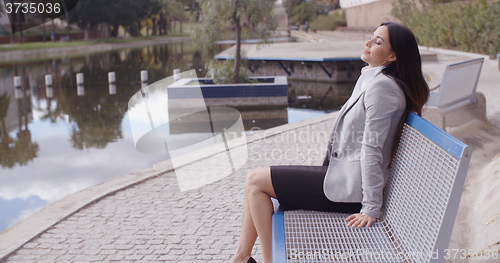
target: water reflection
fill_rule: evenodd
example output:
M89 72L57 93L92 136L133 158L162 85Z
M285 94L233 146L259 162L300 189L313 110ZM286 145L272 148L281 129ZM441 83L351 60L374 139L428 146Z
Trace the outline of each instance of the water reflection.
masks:
M32 120L31 111L31 102L30 104L31 95L27 87L29 87L29 79L26 74L26 70L24 65L22 65L22 76L16 79L16 84L14 88L14 98L4 90L0 98L0 117L1 121L0 140L0 164L3 167L12 168L17 164L21 166L27 165L29 161L33 160L36 157L39 150L39 146L36 142L32 142L31 133L28 128L28 123ZM17 132L15 132L15 139L9 132L9 128L17 128ZM14 71L17 72L17 66ZM8 115L9 111L13 113Z
M140 70L148 70L149 84L172 75L174 68L183 71L195 69L199 76L205 76L203 55L188 42L179 42L165 45L115 51L77 57L4 64L0 64L0 208L0 230L4 229L46 205L72 193L120 175L150 167L167 158L163 155L144 155L135 150L127 113L127 102L141 87ZM289 105L296 109L237 108L241 113L245 131L250 132L257 129L265 129L315 116L340 108L352 90L353 85L329 85L292 82L289 88ZM84 85L78 86L76 80L76 73L84 73ZM116 72L116 83L108 84L108 72ZM14 84L14 76L21 76L21 86L16 88ZM52 77L52 85L45 85L45 77L49 73ZM303 100L304 96L311 96L310 100Z

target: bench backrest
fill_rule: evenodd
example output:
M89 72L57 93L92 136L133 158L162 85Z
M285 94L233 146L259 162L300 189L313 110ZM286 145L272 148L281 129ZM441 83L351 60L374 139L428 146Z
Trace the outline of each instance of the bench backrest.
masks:
M472 149L436 127L414 113L410 113L405 122L399 146L391 167L390 179L385 189L383 215L380 221L382 225L389 233L397 253L422 253L428 256L429 263L433 261L429 252L439 250L439 256L442 262L443 250L448 247L471 155Z
M438 91L436 95L437 105L430 105L443 108L470 98L473 102L477 85L482 67L484 58L476 59L449 65L448 65L446 69Z

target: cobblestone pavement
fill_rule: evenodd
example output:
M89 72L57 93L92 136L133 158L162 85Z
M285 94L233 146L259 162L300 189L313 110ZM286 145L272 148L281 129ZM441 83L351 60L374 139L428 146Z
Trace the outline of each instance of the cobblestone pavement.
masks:
M255 141L248 144L248 161L241 169L219 181L194 190L180 192L174 172L166 173L106 197L78 211L28 243L22 248L7 258L5 262L109 262L115 261L154 262L229 262L237 245L241 223L241 213L243 205L244 178L247 172L253 168L272 165L298 164L303 165L321 165L326 149L326 144L333 119L325 120ZM217 167L209 160L218 156L213 156L187 166L191 169L198 168L209 169L217 174ZM253 252L257 261L261 260L260 249L257 242Z

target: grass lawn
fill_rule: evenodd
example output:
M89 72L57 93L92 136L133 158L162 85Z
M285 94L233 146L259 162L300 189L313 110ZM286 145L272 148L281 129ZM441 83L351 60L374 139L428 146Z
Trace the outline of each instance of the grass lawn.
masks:
M125 38L127 39L119 38L110 38L94 40L85 41L81 40L76 40L68 42L53 42L49 41L44 43L42 42L36 42L21 44L8 44L0 45L0 52L18 50L31 50L49 48L67 47L76 46L80 46L93 45L103 43L121 43L137 41L146 40L151 40L161 38L169 38L185 36L189 36L189 33L177 33L173 34L170 34L166 36L154 36L131 38Z

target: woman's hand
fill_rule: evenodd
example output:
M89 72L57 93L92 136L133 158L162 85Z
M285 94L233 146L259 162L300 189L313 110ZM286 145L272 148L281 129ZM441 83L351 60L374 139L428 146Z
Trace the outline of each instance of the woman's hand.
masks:
M370 227L377 219L374 217L373 217L359 213L355 214L353 214L349 216L346 220L346 222L349 222L347 226L356 227L360 228L366 225L366 227Z

